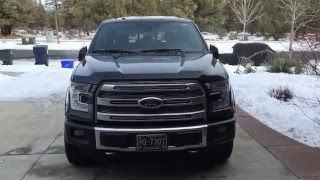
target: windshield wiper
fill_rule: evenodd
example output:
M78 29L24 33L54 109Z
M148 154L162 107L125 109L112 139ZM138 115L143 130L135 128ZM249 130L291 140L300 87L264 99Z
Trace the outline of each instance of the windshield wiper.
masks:
M144 53L151 52L177 52L182 53L186 52L181 49L149 49L147 50L142 50L140 51Z
M132 51L121 50L109 49L101 49L97 50L94 50L93 53L136 53L138 52Z

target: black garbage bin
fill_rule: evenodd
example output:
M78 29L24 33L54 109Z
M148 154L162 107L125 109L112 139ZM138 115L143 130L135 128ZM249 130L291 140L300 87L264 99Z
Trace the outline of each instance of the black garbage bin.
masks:
M6 50L0 50L0 61L3 61L3 64L1 65L13 65L13 61L12 58L13 60L12 54L12 50L4 49Z
M35 65L44 65L48 66L49 62L48 57L48 46L46 45L37 45L33 47L33 51L35 58Z

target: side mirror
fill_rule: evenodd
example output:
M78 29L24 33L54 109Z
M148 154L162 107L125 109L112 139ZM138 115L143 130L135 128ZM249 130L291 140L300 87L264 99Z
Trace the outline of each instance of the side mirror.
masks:
M87 46L83 46L85 47L82 47L80 51L79 50L78 60L81 61L85 60L85 55L86 57L87 51L88 51Z
M210 53L212 54L215 59L219 59L220 56L219 51L217 47L213 45L210 45Z

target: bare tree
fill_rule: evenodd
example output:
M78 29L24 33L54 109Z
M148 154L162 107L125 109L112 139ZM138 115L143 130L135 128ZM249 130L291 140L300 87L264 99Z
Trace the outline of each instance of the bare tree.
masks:
M243 26L243 40L245 40L245 36L246 28L249 24L257 20L263 16L263 12L262 14L263 9L263 5L261 0L230 0L229 3L230 6L232 10L235 14L238 20Z
M58 7L62 4L61 0L46 0L45 2L46 6L49 6L49 8L53 8L54 9L55 24L56 32L57 44L60 44L59 30L58 23Z
M289 54L290 58L292 58L293 46L294 38L296 33L299 28L304 27L309 23L319 20L320 16L320 1L318 0L277 0L275 5L281 8L281 12L284 18L284 22L290 25L289 49Z
M307 35L303 37L303 39L299 41L299 48L297 49L299 52L297 56L299 58L304 62L306 63L306 72L311 75L315 75L320 76L320 41L317 41L316 37L311 35L312 34L307 34Z
M320 126L320 109L319 111L320 104L320 100L319 96L315 93L315 97L311 99L300 97L294 97L298 100L294 101L293 102L293 103L308 119L312 121L316 124ZM309 109L309 111L306 110Z

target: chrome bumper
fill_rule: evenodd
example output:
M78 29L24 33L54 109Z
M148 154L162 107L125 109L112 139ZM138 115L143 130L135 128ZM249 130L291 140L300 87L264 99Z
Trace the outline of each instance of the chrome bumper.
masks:
M208 125L204 125L187 127L164 128L154 128L136 129L132 128L128 129L122 128L107 128L95 127L94 129L95 133L96 147L97 150L121 151L126 152L133 152L137 151L135 147L120 148L118 147L107 147L102 145L101 140L100 138L102 133L120 133L118 134L125 133L123 134L138 133L144 134L153 133L161 133L180 132L197 131L201 131L202 133L202 141L200 144L194 145L182 146L178 147L172 146L168 146L168 149L165 151L183 150L192 149L203 148L207 146L207 140L208 126L213 126L234 122L235 120L234 118L228 120Z

